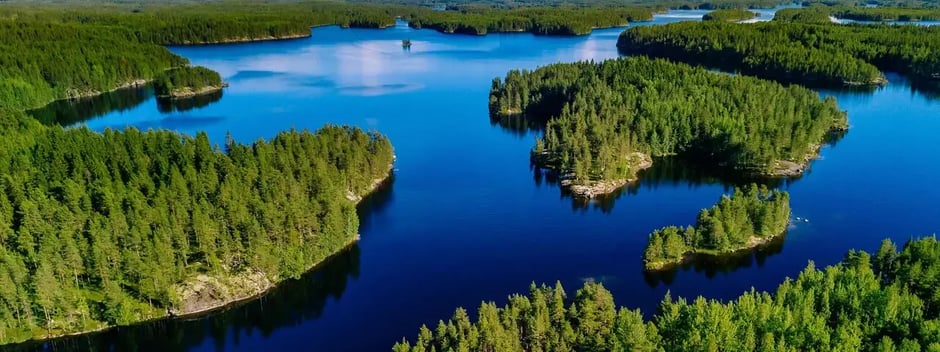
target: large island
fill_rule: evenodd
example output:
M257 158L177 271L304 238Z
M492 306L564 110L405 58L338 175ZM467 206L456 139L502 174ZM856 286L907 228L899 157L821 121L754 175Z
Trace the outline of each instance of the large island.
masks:
M625 58L597 63L585 62L549 65L533 71L510 71L504 79L494 79L490 95L490 114L493 119L525 119L544 126L544 133L532 150L532 160L537 166L552 170L560 176L562 183L578 196L591 197L610 192L637 178L638 172L652 164L652 157L678 156L703 165L716 166L755 176L791 176L801 173L833 132L847 129L846 116L831 98L821 99L816 92L797 86L786 87L767 80L714 73L687 65L643 58Z

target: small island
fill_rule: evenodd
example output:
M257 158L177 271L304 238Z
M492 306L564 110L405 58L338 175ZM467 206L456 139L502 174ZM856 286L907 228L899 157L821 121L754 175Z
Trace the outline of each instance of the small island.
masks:
M801 174L831 134L848 128L846 117L833 98L820 99L819 93L797 86L786 87L778 83L746 76L730 76L663 60L636 57L604 61L549 65L532 71L510 71L504 79L493 79L489 102L490 118L497 121L521 119L528 125L544 127L531 152L531 161L535 166L556 173L562 186L578 197L591 198L614 191L638 178L638 172L651 166L655 157L679 157L690 161L733 171L744 176L788 177Z
M651 271L667 269L679 264L695 255L705 255L718 256L754 248L784 234L789 223L790 214L789 195L786 191L771 190L753 184L742 189L735 189L732 196L723 195L717 204L710 209L703 209L699 214L695 225L682 228L674 225L653 231L649 236L649 241L644 253L645 269Z
M226 83L222 82L221 77L218 73L205 67L199 66L184 66L168 70L159 76L154 81L154 89L157 97L165 99L182 99L215 92L227 87Z
M703 16L702 20L705 21L739 22L753 19L759 16L757 13L743 9L720 9L708 13Z

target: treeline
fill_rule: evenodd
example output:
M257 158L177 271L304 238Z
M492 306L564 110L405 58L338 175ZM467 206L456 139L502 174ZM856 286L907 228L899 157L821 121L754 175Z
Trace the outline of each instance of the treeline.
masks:
M782 9L775 12L773 21L802 23L807 24L828 24L832 23L832 14L830 8L819 6L812 6L814 7L802 8Z
M920 79L940 79L940 33L940 27L872 25L817 25L789 22L774 19L771 23L735 24L716 22L688 22L657 26L635 27L623 32L618 41L618 47L622 53L667 58L677 61L703 65L779 81L813 86L878 85L886 82L880 70L899 72ZM782 9L777 16L790 16Z
M911 8L889 7L878 7L874 8L864 7L852 7L848 8L842 8L832 9L831 13L836 17L860 21L936 21L940 20L940 8Z
M713 21L736 22L757 18L758 14L754 12L742 9L722 9L713 11L703 15L702 21Z
M14 18L18 21L30 21L100 25L131 29L139 41L163 45L180 45L246 41L305 36L310 36L310 27L333 24L349 27L382 28L394 25L394 16L403 11L401 7L386 5L354 5L325 2L271 3L245 1L210 4L172 5L159 4L130 6L106 6L98 7L74 5L56 5L38 6L9 5L0 7L0 18Z
M653 10L645 8L605 7L575 8L552 8L542 7L502 10L485 7L466 6L453 8L446 11L421 11L412 13L409 17L409 25L415 29L429 28L445 33L480 35L497 32L529 32L541 35L587 35L595 28L626 26L629 21L652 21Z
M534 161L542 167L553 169L578 183L633 178L637 169L629 156L639 153L654 156L678 155L744 173L774 174L777 160L787 160L802 164L827 137L832 129L846 129L846 116L831 97L821 100L817 93L798 86L785 87L776 83L749 77L718 74L686 65L639 57L604 61L549 65L533 71L510 71L504 80L494 79L490 95L490 114L497 119L525 118L545 125L544 137L538 139L532 152Z
M248 145L228 141L222 150L212 145L204 132L190 138L170 131L105 131L102 135L85 129L42 128L34 126L10 134L0 154L0 270L0 343L131 323L166 315L168 311L183 311L194 293L184 291L203 275L213 278L239 278L250 274L273 282L297 276L356 240L358 224L353 199L370 191L376 180L387 176L393 155L387 138L352 128L328 126L314 133L291 131ZM30 126L30 122L4 117L5 124Z
M404 339L392 348L397 352L459 351L824 351L934 351L940 349L940 300L936 294L940 288L940 243L933 237L908 242L900 252L887 239L874 257L865 252L849 251L841 264L818 270L812 263L794 280L785 280L773 294L752 290L729 302L699 298L690 301L682 298L675 300L667 294L656 313L646 323L640 311L616 307L612 294L600 284L587 283L572 296L568 296L559 283L554 288L532 285L529 295L511 295L506 306L498 307L492 302L480 304L475 322L462 307L447 322L441 321L432 329L422 325L413 344Z
M789 193L752 185L741 189L735 189L732 196L723 195L717 204L710 209L703 209L698 215L695 225L686 227L671 226L653 231L649 236L649 241L644 252L644 261L646 270L659 270L682 262L687 256L696 254L719 255L754 247L784 233L789 223L790 214Z
M119 27L65 23L0 20L0 78L0 110L19 110L38 107L57 99L70 98L91 95L153 78L167 68L188 64L187 60L171 53L163 47L139 40L133 30Z
M193 92L197 92L207 88L221 88L223 83L220 75L216 72L201 66L184 66L168 70L158 75L153 84L156 95L165 97L177 95L182 91Z

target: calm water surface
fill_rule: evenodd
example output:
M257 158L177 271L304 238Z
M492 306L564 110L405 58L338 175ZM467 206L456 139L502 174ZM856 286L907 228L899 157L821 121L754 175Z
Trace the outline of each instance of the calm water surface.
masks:
M648 232L663 225L692 223L699 209L712 205L729 187L724 177L686 168L676 160L660 160L635 184L609 199L586 204L570 199L550 180L530 170L529 151L538 132L490 123L486 105L491 79L513 68L533 68L550 63L616 58L615 42L621 29L601 30L587 37L558 38L513 34L480 37L443 35L429 30L415 31L402 24L386 30L315 28L311 39L200 47L174 47L173 51L220 72L231 85L223 94L188 106L159 106L147 89L113 95L58 113L67 124L77 121L94 130L128 127L173 129L188 134L206 130L215 143L223 143L226 133L243 142L270 137L285 129L316 129L328 123L355 125L389 135L398 155L394 180L361 207L362 241L318 270L253 302L199 319L163 321L21 348L203 351L243 350L385 351L404 336L414 337L418 327L449 317L457 306L476 307L483 299L504 303L508 294L526 291L531 282L562 282L571 292L587 280L600 281L614 292L618 304L652 313L664 294L730 299L748 289L773 290L786 276L794 276L812 260L819 266L837 263L849 248L875 250L885 236L902 242L911 236L934 234L940 227L940 189L933 178L939 173L940 102L893 75L891 85L869 93L823 92L837 97L841 107L848 111L852 128L840 141L823 149L822 156L802 178L777 184L792 193L793 214L810 222L796 222L784 240L750 255L717 263L699 263L666 275L644 276L641 259ZM655 23L698 19L704 11L680 11L657 17ZM411 51L402 51L400 40L411 39ZM55 113L44 113L41 118L54 122Z

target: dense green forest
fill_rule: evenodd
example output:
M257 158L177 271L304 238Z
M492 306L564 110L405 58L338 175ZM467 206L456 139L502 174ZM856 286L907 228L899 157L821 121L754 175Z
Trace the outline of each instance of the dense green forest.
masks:
M105 131L102 135L85 129L44 128L31 120L4 116L4 143L0 161L0 272L0 343L111 325L122 325L165 315L168 311L187 312L195 294L184 290L201 274L236 282L249 273L274 282L298 275L355 240L358 226L353 199L371 190L375 180L386 177L392 160L392 150L387 138L356 129L328 126L315 133L292 131L247 146L229 141L223 151L212 146L204 133L191 138L167 131Z
M840 18L863 21L935 21L940 20L940 8L843 8L832 11L833 16Z
M775 12L773 21L784 22L792 22L810 24L832 24L832 14L830 8L819 6L814 6L812 7L804 8L782 9Z
M482 35L495 32L528 32L544 35L587 35L595 28L625 26L630 21L645 21L652 20L653 10L642 8L608 7L573 8L547 8L541 7L500 10L484 7L465 6L445 11L424 11L413 13L409 18L409 26L416 28L428 28L447 33Z
M529 295L511 295L506 306L498 307L491 301L480 305L475 322L462 307L446 322L440 321L435 328L421 327L413 345L407 341L398 342L392 350L398 352L458 351L855 351L935 351L940 350L940 254L940 242L932 237L908 242L900 252L887 239L874 257L865 252L850 251L840 264L819 270L811 262L796 279L787 279L772 293L752 290L729 302L697 298L691 301L681 298L674 300L668 293L661 303L658 312L645 322L641 311L616 307L612 294L599 283L587 283L572 296L568 296L559 283L552 287L531 285Z
M534 161L540 166L553 169L578 183L634 178L638 168L634 157L637 153L653 156L678 155L745 173L778 174L781 166L804 163L827 138L832 130L847 128L846 117L832 98L821 99L817 93L798 86L785 87L777 83L745 76L730 76L667 61L640 57L610 60L599 63L585 62L549 65L533 71L510 71L504 80L494 79L490 95L490 113L496 119L529 119L545 125L544 137L538 139L532 152Z
M687 256L700 254L711 255L718 255L754 247L784 233L789 222L790 215L789 194L753 184L742 189L735 189L731 197L725 195L710 209L704 209L699 213L694 226L683 227L671 226L653 231L649 236L649 241L644 253L644 262L647 270L659 270L682 262Z
M940 79L940 33L940 27L873 25L817 25L774 20L766 23L738 24L715 22L687 22L658 26L634 27L624 32L618 40L618 48L625 54L640 54L707 66L789 83L796 83L813 86L872 85L886 82L880 70L899 72L920 79ZM790 16L782 9L777 16Z
M775 15L774 20L805 23L827 23L831 22L830 16L837 18L861 21L933 21L940 20L940 8L898 7L855 7L839 6L835 7L814 6L806 8L779 10Z
M149 4L100 6L76 4L40 6L29 6L14 4L0 6L0 18L14 19L18 22L50 22L128 28L142 42L169 45L198 44L283 38L289 37L310 36L310 27L333 24L349 27L380 28L394 25L394 16L403 11L400 7L384 5L352 5L336 2L315 1L270 3L266 2L241 1L182 5Z
M755 18L759 15L754 12L742 9L720 9L704 14L702 20L705 21L714 21L737 22Z
M202 66L184 66L168 70L158 75L153 84L156 95L163 97L177 96L186 94L193 95L207 89L221 89L223 84L221 77L218 73Z

